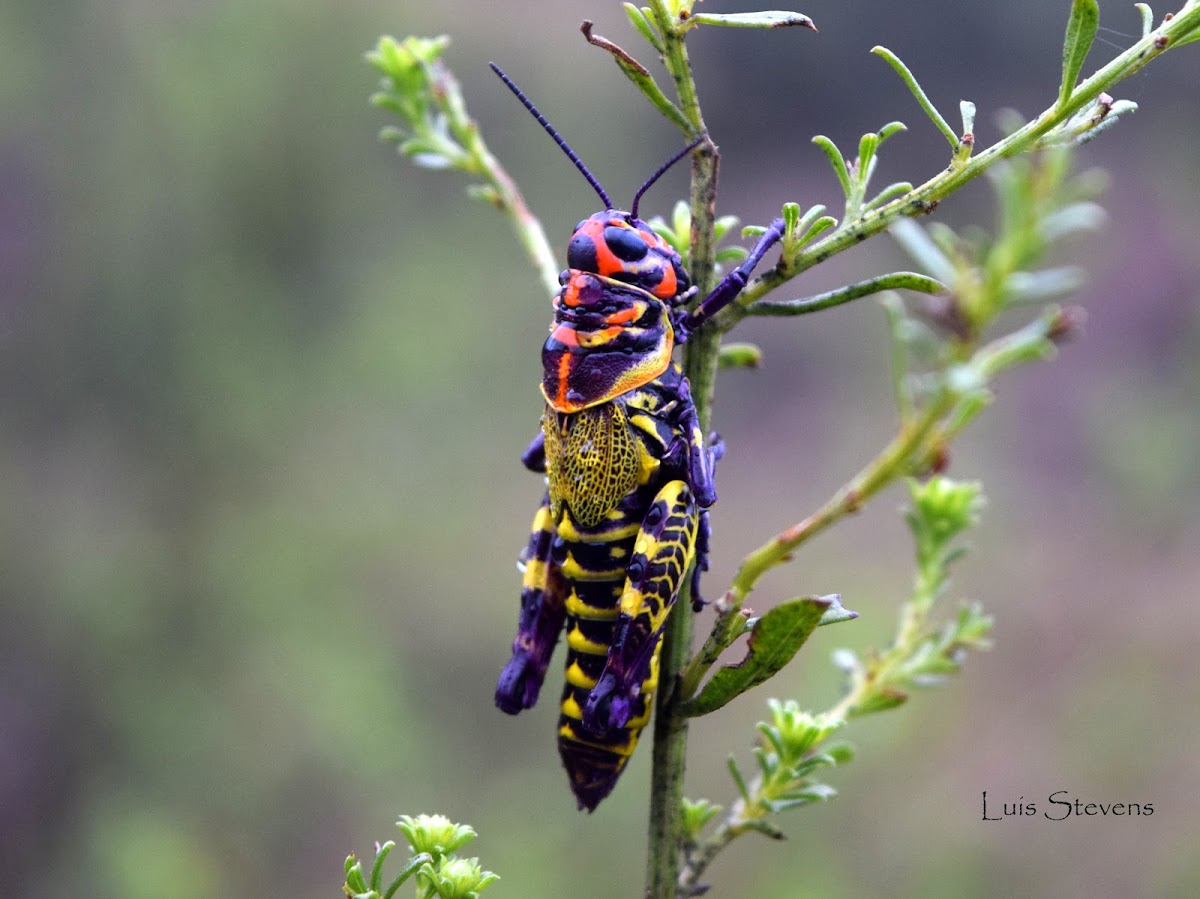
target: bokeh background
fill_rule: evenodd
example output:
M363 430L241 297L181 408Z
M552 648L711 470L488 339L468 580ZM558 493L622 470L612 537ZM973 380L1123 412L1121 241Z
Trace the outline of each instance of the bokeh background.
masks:
M381 33L453 33L450 61L494 151L507 163L557 244L596 203L588 187L485 67L494 58L522 84L618 198L627 196L680 139L577 33L581 18L628 47L637 45L618 4L231 0L18 0L0 5L0 881L7 896L200 898L246 895L339 896L343 856L392 835L396 814L440 811L481 831L470 851L504 877L487 896L604 898L640 895L649 752L640 751L617 791L592 817L576 814L554 751L554 702L512 720L492 708L493 679L506 658L518 608L514 561L542 488L516 461L538 424L538 355L549 307L504 219L467 199L458 176L414 169L374 137L387 118L365 102L377 79L360 56ZM1200 118L1200 45L1166 57L1119 89L1142 109L1079 156L1112 172L1109 225L1059 257L1088 268L1086 333L1053 362L1005 375L996 404L954 448L951 474L983 478L991 503L951 595L980 600L996 617L995 646L948 686L850 730L860 758L831 777L841 797L781 820L791 841L743 840L712 867L715 896L1200 895L1197 637L1200 627ZM845 147L895 117L912 129L886 145L878 181L922 180L944 163L946 146L871 46L883 42L908 62L948 114L962 97L976 101L985 142L1001 105L1035 114L1055 97L1066 1L1016 0L1001 4L807 0L821 33L701 31L690 44L710 128L723 151L721 211L765 223L786 199L838 207L835 181L809 136L824 132ZM721 375L716 422L726 440L710 594L723 588L743 552L821 503L891 432L883 313L867 300L816 317L744 327L767 351L763 370ZM830 651L885 642L910 579L910 551L896 489L808 547L753 595L755 609L801 593L840 592L862 618L821 633L778 680L695 727L687 793L728 802L727 753L746 760L769 694L821 709L837 698ZM1153 803L1153 817L981 820L981 791L994 802L1037 802L1060 789L1086 801ZM905 265L885 237L813 273L796 295ZM957 225L992 221L989 190L978 185L943 204L937 216ZM1103 41L1125 47L1141 27L1131 4L1103 2ZM676 172L649 196L644 209L667 211L686 186ZM709 0L709 12L757 8L740 0Z

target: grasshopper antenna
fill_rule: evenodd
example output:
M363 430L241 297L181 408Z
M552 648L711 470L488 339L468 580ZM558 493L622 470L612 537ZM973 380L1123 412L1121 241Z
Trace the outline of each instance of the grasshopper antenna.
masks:
M581 173L596 192L605 205L605 209L614 209L613 203L598 181L587 168L579 157L519 88L494 62L490 62L489 66L509 88L549 134Z
M682 149L676 153L659 167L636 192L632 201L630 211L631 218L637 218L637 211L640 200L644 193L667 171L702 142L703 137L698 137Z

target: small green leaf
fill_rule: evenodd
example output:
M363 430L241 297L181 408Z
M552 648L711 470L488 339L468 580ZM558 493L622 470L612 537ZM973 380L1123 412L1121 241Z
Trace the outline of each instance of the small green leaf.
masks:
M672 217L672 222L676 235L681 238L689 234L691 225L691 218L690 209L687 203L682 200L678 200L673 208Z
M955 284L959 279L953 262L931 238L926 230L909 219L899 218L889 227L889 233L913 259L933 277L946 284Z
M869 132L862 135L860 139L858 162L859 168L859 178L865 180L864 176L868 171L880 142L880 138L878 134L873 132Z
M1036 272L1014 272L1004 279L1002 286L1010 304L1039 304L1049 299L1077 291L1081 288L1085 280L1085 272L1079 267L1071 266L1043 270Z
M828 216L821 220L826 207L820 204L814 205L793 221L789 216L791 206L798 212L799 206L795 204L785 204L783 213L787 227L784 239L785 252L798 252L815 234L819 234L829 226L823 225L819 230L815 230L815 224L819 219L823 222L827 220L836 225L836 220Z
M660 54L665 52L660 38L642 9L634 4L626 2L624 5L629 21Z
M906 131L907 127L903 122L896 120L889 123L882 127L878 133L881 144L895 134Z
M929 99L908 67L893 53L888 48L878 45L872 48L871 52L884 58L893 68L902 79L926 114L947 139L953 149L957 149L959 144L959 136L954 133L944 118Z
M823 615L833 603L826 597L806 597L786 602L770 610L757 621L750 635L746 657L738 664L723 667L712 677L697 696L683 705L682 711L689 716L706 714L723 706L738 695L767 680L787 664L818 625Z
M593 37L590 33L590 23L585 23L584 33L589 42L609 52L617 66L635 86L662 114L688 137L694 136L691 124L681 111L665 94L649 71L614 44L598 37Z
M387 857L395 846L395 842L389 839L377 849L375 861L372 868L370 880L370 885L372 889L380 890L382 883L382 870L383 864Z
M812 142L818 145L825 154L834 170L845 196L849 197L852 190L850 175L843 155L831 139L823 135L817 135L812 138Z
M836 796L837 790L825 784L815 783L791 793L784 797L769 800L765 803L772 813L776 813L811 804L818 801L826 801Z
M801 27L816 31L816 26L808 16L789 11L770 10L757 12L726 14L694 14L685 21L690 28L696 25L710 25L726 27L766 29L785 27Z
M887 203L896 197L913 191L913 185L909 182L895 182L882 189L872 200L865 204L864 211L869 211Z
M345 860L345 890L348 896L364 893L368 890L361 864L352 852Z
M736 245L732 245L718 249L715 258L717 262L722 264L731 262L739 264L748 257L749 252L746 248Z
M821 234L828 230L837 226L838 220L832 216L822 216L815 221L802 236L799 242L801 246L806 245L814 240Z
M991 616L983 612L982 607L977 604L969 604L961 607L955 623L954 640L959 644L984 649L991 647L988 635L992 629L995 620Z
M720 369L737 368L759 368L762 363L763 353L760 347L749 343L729 343L721 346L718 361ZM850 617L854 617L856 613L845 612ZM828 623L822 620L821 624Z
M788 236L793 234L797 231L800 219L801 213L799 204L792 202L786 202L782 208L782 215L785 224L784 235Z
M686 833L693 842L702 829L722 810L721 806L704 799L693 801L684 797L682 801L682 822Z
M885 689L872 693L861 703L850 710L850 714L855 716L869 714L892 709L906 702L908 698L907 694L893 689Z
M1038 224L1038 233L1042 240L1049 242L1084 231L1088 232L1097 230L1107 222L1108 216L1103 207L1093 202L1079 202L1067 205L1044 216Z
M1063 106L1068 102L1074 90L1080 72L1093 42L1098 28L1099 12L1097 0L1073 0L1063 45L1063 66L1058 105Z
M974 103L963 99L960 103L960 110L963 126L963 135L973 134L976 114L976 107Z
M739 223L739 218L734 215L725 215L717 218L714 222L714 239L718 241L722 240L732 229L736 228Z
M833 760L833 764L838 766L847 764L853 760L856 754L856 750L849 743L840 743L829 746L824 749L824 754L828 756Z
M731 755L728 760L727 766L743 801L747 804L751 802L751 796L745 780L738 767L735 758Z
M824 751L813 755L792 766L793 774L797 780L808 777L816 770L823 767L832 767L837 764L836 759Z
M1138 3L1134 5L1140 12L1142 19L1142 38L1147 38L1153 29L1153 13L1151 7L1145 3Z
M946 285L930 277L912 272L896 272L853 284L821 294L794 300L764 300L753 303L747 309L747 314L759 316L789 316L805 314L826 309L886 290L905 289L930 294L937 294L946 290Z

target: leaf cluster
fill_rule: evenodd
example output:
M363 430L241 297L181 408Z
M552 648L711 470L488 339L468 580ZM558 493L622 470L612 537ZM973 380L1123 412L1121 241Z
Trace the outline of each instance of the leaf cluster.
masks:
M415 817L401 816L396 824L409 841L410 855L399 873L385 886L383 875L384 863L396 845L394 841L377 844L375 857L370 873L366 874L353 853L345 860L345 882L342 889L348 899L391 899L405 882L415 878L417 899L478 899L483 889L498 879L498 875L482 869L477 858L463 858L456 855L456 851L476 836L474 829L466 825L459 825L440 815L420 815Z

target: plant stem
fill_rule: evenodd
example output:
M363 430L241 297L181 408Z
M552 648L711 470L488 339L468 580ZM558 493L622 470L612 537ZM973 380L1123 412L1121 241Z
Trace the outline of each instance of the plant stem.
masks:
M655 715L646 889L646 899L675 899L683 835L682 806L688 730L688 718L678 712L677 682L691 654L694 613L691 606L690 579L687 575L665 627L659 670L660 685ZM715 264L715 205L719 159L716 148L707 136L684 43L684 36L662 0L651 0L651 8L663 37L665 63L673 78L680 100L680 108L697 135L705 137L693 155L691 186L691 236L688 262L690 274L701 298L711 289ZM701 327L684 348L683 364L702 429L707 430L710 423L720 345L720 333L713 327Z

